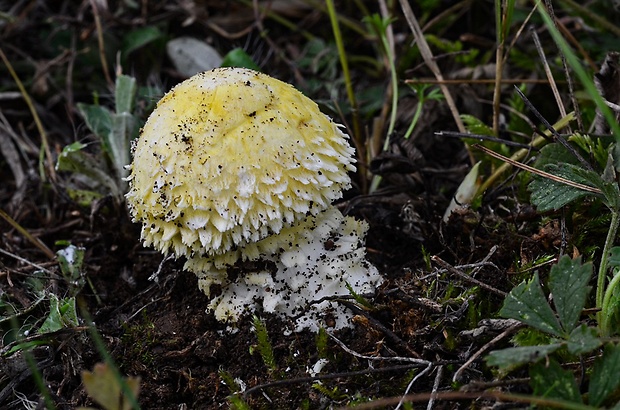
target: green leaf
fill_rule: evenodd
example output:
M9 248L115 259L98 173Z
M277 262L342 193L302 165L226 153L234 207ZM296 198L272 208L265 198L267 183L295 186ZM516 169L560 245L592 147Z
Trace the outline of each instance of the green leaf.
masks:
M109 153L114 165L116 174L121 186L126 185L120 182L120 180L128 175L128 170L124 167L130 163L130 149L131 141L138 135L140 126L136 118L130 114L126 112L113 115L112 120L113 128L111 133L106 136L106 144L111 148Z
M537 156L534 166L538 169L544 169L544 167L550 164L568 164L579 165L579 161L572 153L559 143L553 143L542 147Z
M599 347L601 345L601 341L598 337L597 329L591 328L584 324L572 330L567 342L567 349L572 354L579 355L588 353Z
M585 134L576 133L568 137L568 141L574 143L593 158L600 167L604 167L608 161L608 149L612 141L611 140L598 137L595 137Z
M534 175L528 188L531 193L531 202L541 212L556 210L584 196L599 196L590 192L556 181L536 175ZM543 167L543 170L553 175L575 182L594 187L598 187L590 181L598 179L603 184L602 178L592 171L584 170L578 165L563 163L561 166L557 164L548 164Z
M573 374L568 370L564 370L555 360L551 359L546 364L540 363L533 364L530 368L530 383L534 391L535 396L560 399L575 403L582 403L582 399Z
M503 349L493 351L485 357L485 360L489 366L497 366L500 370L507 371L511 370L523 364L536 362L546 357L560 348L563 345L559 343L554 344L534 346L527 346Z
M608 259L608 263L610 267L620 267L620 246L615 246L617 247L612 247L610 250L610 254Z
M277 365L275 357L266 326L264 322L257 316L253 316L253 325L254 331L257 337L258 343L258 350L262 358L264 363L271 372L277 370Z
M72 281L78 280L81 276L81 273L85 249L81 247L77 247L74 245L70 245L65 248L60 250L56 253L60 266L62 274L67 280Z
M553 210L557 210L574 201L589 194L588 192L575 188L565 184L534 175L528 188L531 193L530 202L537 207L538 212L545 212Z
M602 321L604 325L600 327L606 329L611 329L611 333L617 333L620 328L620 292L615 287L611 287L612 282L616 282L615 276L614 279L606 289L602 313ZM616 270L614 275L620 275L620 273Z
M571 260L569 256L565 255L551 268L549 282L549 287L553 295L554 304L563 328L566 334L570 333L575 327L581 313L585 305L587 296L592 288L588 286L593 270L591 263L581 264L581 257Z
M561 326L546 300L539 282L537 272L529 282L523 282L516 287L507 295L502 308L499 313L502 317L515 319L523 322L535 328L558 337L561 337L563 333Z
M120 188L115 179L111 177L102 168L102 164L82 149L87 146L79 142L76 142L64 147L58 158L56 166L56 171L65 171L79 173L84 175L99 183L108 189L114 196L118 196L122 195Z
M620 211L620 188L612 177L612 182L608 182L604 179L605 175L600 175L592 171L576 166L574 167L569 167L568 170L574 179L584 181L583 183L593 186L600 189L606 205L611 209L615 211ZM601 195L593 194L597 197Z
M56 295L52 294L50 296L50 313L38 330L39 334L54 332L66 327L73 327L78 326L79 322L77 316L75 302L75 298L72 297L64 299L59 299Z
M620 345L609 343L604 346L603 355L595 360L589 386L589 401L590 405L598 407L606 400L608 396L617 390L620 385L620 377L617 376L620 374Z
M115 100L116 112L117 114L126 113L132 113L134 107L135 99L137 92L137 86L135 78L125 75L119 75L116 80L115 87Z
M487 125L476 117L471 115L463 114L461 118L463 122L466 127L467 131L473 134L491 136L495 136L495 134L492 129L492 128Z
M98 192L91 190L79 189L75 189L68 187L64 188L71 199L71 200L83 207L89 208L95 200L102 198L102 194Z
M123 58L132 52L146 45L163 37L163 33L156 26L145 26L130 32L123 38L122 50Z
M93 105L81 103L77 103L77 107L80 114L84 119L87 126L96 136L102 140L105 150L109 152L110 147L106 145L106 140L103 138L112 132L112 113L107 108L97 105Z
M223 58L221 65L221 67L237 67L253 69L253 70L260 71L260 67L256 64L250 55L246 53L243 49L239 48L235 48L227 53Z
M92 399L106 410L128 410L132 408L130 400L122 394L121 381L108 365L99 363L95 367L93 372L82 371L82 381L87 393ZM134 398L138 398L140 378L136 377L127 377L125 381Z
M593 171L585 170L576 158L564 147L558 143L554 143L546 146L541 149L535 164L536 168L557 176L576 182L591 186L598 187L598 184L591 181L595 180L603 182L601 177ZM558 209L572 202L581 197L595 194L577 188L536 175L534 175L528 188L531 193L531 202L542 212Z

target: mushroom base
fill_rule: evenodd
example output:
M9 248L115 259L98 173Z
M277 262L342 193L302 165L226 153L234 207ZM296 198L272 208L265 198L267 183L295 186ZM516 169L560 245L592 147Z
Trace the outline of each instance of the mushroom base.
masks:
M347 285L357 294L373 293L383 280L376 268L365 259L364 240L368 225L351 217L344 217L336 207L331 207L316 216L309 216L292 236L290 230L287 235L294 238L287 248L251 258L258 263L245 264L253 267L232 278L239 267L218 268L204 259L187 260L186 268L197 273L200 288L208 295L213 284L219 285L221 292L212 299L206 311L213 311L217 320L225 322L236 322L242 315L260 310L277 314L290 320L296 332L305 329L316 331L321 327L340 328L351 326L352 313L341 304L333 299L338 296L347 297L351 295Z

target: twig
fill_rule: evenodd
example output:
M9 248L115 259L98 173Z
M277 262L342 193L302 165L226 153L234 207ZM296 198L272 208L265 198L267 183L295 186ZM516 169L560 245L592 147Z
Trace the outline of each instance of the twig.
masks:
M478 190L475 196L482 195L490 187L491 187L500 176L509 169L511 165L509 162L505 162L494 171L492 175L485 180ZM545 135L536 137L532 140L531 145L532 148L537 148L542 145L547 141L547 135L551 135L550 130L546 130L542 133ZM562 118L554 124L554 129L563 129L570 121L574 119L574 113L570 112L567 116ZM526 149L522 149L513 154L510 159L514 161L518 161L526 157L531 151L531 147Z
M344 350L348 353L358 358L373 361L394 361L407 362L414 363L419 365L426 366L433 363L426 360L416 358L395 356L391 357L381 357L369 356L363 355L352 350L346 346L346 345L330 332L328 332L328 335Z
M96 28L99 51L99 55L103 72L107 83L111 88L114 84L110 74L105 54L105 46L103 36L103 31L98 7L95 0L90 0L90 4L92 9Z
M496 40L497 44L495 52L495 85L493 91L493 129L494 135L499 136L499 130L500 106L501 98L501 84L500 84L503 74L503 67L505 47L505 40L507 32L507 23L508 6L506 1L495 1L496 21Z
M474 284L494 293L500 296L505 297L506 293L487 284L474 278L446 262L437 256L435 255L430 259L445 269L450 273L455 275L464 280Z
M596 408L579 403L571 402L565 400L552 398L550 397L534 396L522 394L503 393L498 391L490 390L492 391L470 392L453 391L430 393L423 393L408 395L404 398L408 402L420 402L427 401L433 398L437 400L447 401L454 400L476 400L485 399L506 402L534 404L544 407L550 407L568 410L582 410L589 409L593 410ZM403 397L389 397L370 401L372 402L357 404L355 410L362 410L383 408L400 402ZM340 407L335 410L345 410L350 409L350 407Z
M560 21L556 21L558 30L561 34L566 40L567 44L571 44L579 53L585 61L592 71L597 72L595 71L599 69L596 63L588 53L579 40L577 40L569 29Z
M561 116L564 117L566 116L566 110L563 103L556 83L547 60L546 56L537 33L535 29L531 26L530 30L535 46L543 65L545 73L547 78L558 107Z
M40 239L35 237L32 235L8 214L4 210L0 209L0 217L12 226L23 236L30 242L35 246L41 250L48 258L54 260L56 256Z
M568 86L569 95L571 100L572 106L576 114L577 124L579 131L583 131L584 129L583 120L580 111L579 104L576 98L574 91L574 86L572 76L568 64L566 57L559 47L559 51L566 79ZM557 28L558 22L556 18L553 10L553 6L551 1L546 1L547 10L551 19Z
M545 172L511 159L478 144L474 144L473 147L479 149L489 155L502 160L509 164L545 178L589 192L597 194L603 194L600 189L579 183L567 179Z
M453 383L458 381L462 372L466 370L472 363L486 351L497 343L504 338L513 333L519 328L524 326L521 322L510 327L504 331L488 342L472 355L454 374L452 379Z
M479 262L475 264L471 264L471 265L474 269L473 273L472 271L472 275L473 275L479 271L482 267L488 265L492 266L496 269L499 270L499 269L496 265L491 262L490 263L490 259L497 250L498 249L498 245L494 245L489 251L485 257ZM462 269L465 266L462 266L464 265L458 267Z
M563 0L563 2L567 4L576 11L578 16L582 17L586 15L588 19L596 21L596 23L605 29L613 33L616 37L620 37L620 28L616 25L610 22L606 19L593 12L592 10L585 5L582 5L572 0Z
M411 388L415 382L423 376L430 371L432 365L431 366L431 362L427 367L417 374L412 379L407 386L404 394L398 404L395 410L399 410L405 400L405 397L408 395Z
M435 380L433 385L432 394L436 394L438 390L439 386L439 384L443 375L443 366L438 366L436 375ZM434 396L432 395L429 401L427 406L427 410L432 410L435 400Z
M421 54L425 62L440 83L439 85L448 105L454 120L459 131L465 133L466 129L460 117L458 110L450 92L446 85L443 83L444 79L442 74L433 57L432 53L419 24L408 1L406 0L400 0L401 7L410 28L413 34Z
M531 149L538 150L537 148L531 147L531 145L495 137L484 135L473 134L456 132L454 131L439 131L434 133L437 136L444 136L454 138L458 138L462 139L464 138L487 141L496 142L504 145L509 146L527 149Z
M368 320L370 324L383 333L386 337L397 345L409 354L418 358L420 357L418 353L414 351L400 338L392 331L371 316L367 314L364 310L359 308L355 303L350 302L346 300L341 300L340 303L346 306L351 310L357 315L364 316Z
M407 370L421 366L418 364L406 364L408 365L403 365L379 368L370 368L363 370L328 374L279 380L251 387L243 392L243 396L246 397L255 392L264 390L272 387L306 383L310 383L319 380L326 380L353 377L363 375L396 371Z
M51 278L58 279L58 280L63 279L62 277L40 265L32 262L28 260L10 252L0 248L0 253L13 258L23 263L31 266L43 272L45 272L50 275Z
M511 42L504 53L504 59L502 63L505 64L510 56L510 52L520 37L525 28L529 22L532 16L536 11L536 7L533 7L530 12L527 16L523 21L518 29ZM546 81L545 79L541 81Z
M497 79L472 79L468 78L458 79L444 79L440 80L427 78L417 78L415 79L408 79L404 81L407 84L411 84L415 85L420 84L443 84L450 85L473 84L493 84L497 83ZM549 80L543 79L517 78L507 79L503 78L498 81L502 84L548 84Z
M593 171L592 165L588 162L576 151L574 147L570 145L540 113L519 88L515 87L516 91L523 100L526 105L530 110L543 124L551 133L557 141L569 151L574 157L578 159L581 164L588 170Z
M32 100L29 95L10 62L1 48L0 49L0 57L4 63L20 91L21 95L29 109L41 138L43 150L42 149L39 162L41 168L43 161L42 154L45 153L45 156L47 168L47 173L52 181L56 181L56 174L54 166L53 159L46 132ZM41 176L43 179L46 175L40 167Z

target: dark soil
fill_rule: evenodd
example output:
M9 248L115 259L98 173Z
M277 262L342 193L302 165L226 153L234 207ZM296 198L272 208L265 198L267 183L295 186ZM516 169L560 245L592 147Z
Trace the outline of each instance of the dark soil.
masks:
M14 326L36 329L47 315L49 303L39 303L27 283L37 275L48 292L63 297L71 295L71 286L62 279L58 264L24 235L19 226L54 252L66 241L86 249L83 274L89 281L76 296L81 324L50 334L20 336L46 342L32 350L34 361L53 403L60 409L95 406L82 385L80 373L105 360L88 329L88 315L122 374L141 377L139 401L143 409L197 409L228 408L234 388L223 383L227 374L245 386L243 398L251 408L280 409L321 409L412 393L452 391L471 382L470 391L479 391L496 378L479 357L463 369L459 381L452 383L453 374L468 358L502 330L490 329L473 338L466 331L477 328L479 320L496 317L505 294L525 277L520 268L546 255L558 255L572 234L557 215L540 216L529 206L522 185L509 174L485 196L479 208L455 213L448 224L441 222L444 210L471 165L470 153L460 139L438 136L434 132L457 130L445 103L430 102L412 139L402 140L417 101L413 95L402 98L392 149L360 167L354 187L340 204L344 211L370 223L366 252L386 280L370 301L374 308L365 310L351 300L343 302L357 313L353 328L338 331L327 339L328 352L318 352L316 334L308 332L285 334L282 320L263 313L278 368L269 370L257 350L251 316L241 320L233 333L204 311L209 299L197 288L195 275L182 270L183 260L162 262L162 255L139 244L139 226L130 222L126 209L107 196L82 206L71 199L65 189L74 182L72 174L51 172L45 162L39 163L41 136L23 99L10 93L18 91L5 65L0 68L1 144L12 144L17 154L0 156L0 207L16 224L0 218L0 291L2 303L21 313L15 322L1 320L3 339L0 361L0 408L44 408L43 394L34 381L22 353L8 354L16 346ZM46 131L50 151L55 158L72 141L88 142L93 155L101 151L76 109L76 102L92 102L93 93L99 93L101 103L112 106L112 97L100 66L95 18L90 2L23 2L11 7L13 19L0 25L0 46L31 94ZM257 21L250 2L142 2L136 9L126 6L131 2L112 2L100 11L110 65L114 68L115 54L128 32L140 27L157 26L171 38L186 34L207 40L223 53L234 47L243 47L267 73L308 90L310 81L329 82L322 75L298 64L307 41L302 30L327 41L332 37L326 13L281 1L276 12L298 25L296 31L265 17ZM122 59L124 71L136 76L140 85L159 84L165 90L182 79L167 59L161 43L145 47ZM495 38L492 28L492 6L476 0L438 33L452 41L466 34L493 45ZM453 85L459 109L487 121L492 113L488 104L479 101L492 99L492 86ZM376 85L388 89L388 74L379 61L378 74L353 65L353 79L357 92ZM404 78L431 77L418 55L405 55L409 42L400 40ZM348 53L376 57L367 40L345 29ZM464 395L435 408L475 408L492 404ZM383 95L379 108L362 119L366 136L378 117L385 122L389 98ZM364 193L369 169L383 176L382 188L371 196ZM412 40L399 7L394 8L396 34ZM338 2L341 15L359 21L362 15L352 2ZM527 93L536 105L548 98L549 91L533 85ZM408 390L407 385L424 367L409 358L432 362L432 368ZM326 103L331 98L329 86L314 88L311 97ZM317 377L311 379L309 371L321 357L330 360ZM458 69L455 57L441 61L446 74ZM515 65L512 76L540 75ZM445 266L467 274L474 272L480 287ZM348 124L352 120L348 110L343 117L333 110L329 114ZM341 103L346 104L343 84L335 81ZM524 53L533 50L530 41L516 44ZM543 115L557 116L543 105ZM507 346L508 336L493 347ZM351 351L377 360L356 357ZM158 270L158 281L148 280Z

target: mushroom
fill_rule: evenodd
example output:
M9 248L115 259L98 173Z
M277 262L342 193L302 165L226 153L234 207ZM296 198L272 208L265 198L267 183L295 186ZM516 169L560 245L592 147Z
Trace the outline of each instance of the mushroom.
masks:
M348 295L347 283L356 293L371 293L382 280L376 268L365 260L364 239L368 224L343 215L332 205L352 183L348 173L355 170L353 154L347 135L309 99L290 85L256 71L240 68L218 68L192 77L172 88L158 103L132 148L133 158L126 197L133 220L142 223L141 239L145 245L186 259L184 268L198 275L199 287L212 298L208 307L220 321L236 322L241 315L262 305L264 311L294 318L295 328L317 330L326 311L333 309L337 327L347 326L349 315L333 301L319 299L327 296ZM216 284L219 293L211 295Z

